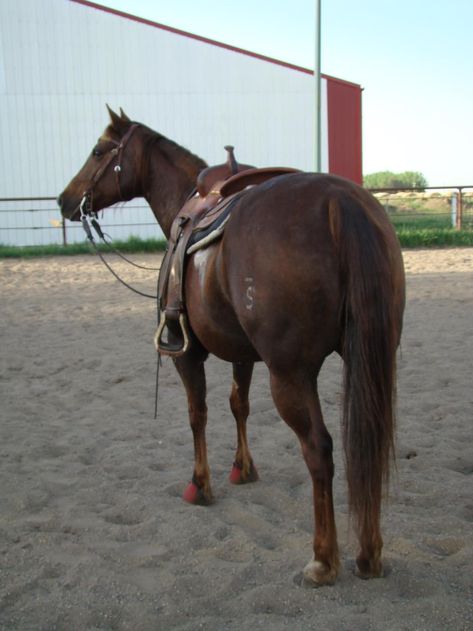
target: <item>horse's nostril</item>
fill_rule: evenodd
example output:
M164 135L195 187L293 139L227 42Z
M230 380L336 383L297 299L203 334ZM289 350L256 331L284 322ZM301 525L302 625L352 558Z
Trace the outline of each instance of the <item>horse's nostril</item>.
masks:
M59 195L56 200L58 206L62 209L63 199L62 195Z

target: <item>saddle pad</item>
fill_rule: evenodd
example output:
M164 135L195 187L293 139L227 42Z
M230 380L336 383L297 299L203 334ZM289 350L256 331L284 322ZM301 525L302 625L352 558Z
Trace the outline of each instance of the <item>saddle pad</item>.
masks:
M189 239L186 251L187 254L191 254L197 250L205 247L222 236L226 222L229 218L232 209L240 197L241 196L236 196L228 204L212 223L203 229L196 228L191 235Z
M224 230L225 224L229 218L228 214L219 224L215 229L210 231L206 230L201 232L207 236L200 235L202 236L198 241L194 243L186 250L186 254L190 255L196 251L204 248L214 241L220 238Z

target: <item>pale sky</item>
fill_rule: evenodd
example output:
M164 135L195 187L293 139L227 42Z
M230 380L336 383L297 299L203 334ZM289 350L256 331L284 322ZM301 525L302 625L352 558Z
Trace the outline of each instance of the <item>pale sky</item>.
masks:
M363 170L365 174L383 170L397 171L422 171L430 185L473 185L473 168L471 155L473 143L473 0L322 0L322 72L363 86ZM157 0L95 0L100 4L271 57L313 69L315 40L315 0Z

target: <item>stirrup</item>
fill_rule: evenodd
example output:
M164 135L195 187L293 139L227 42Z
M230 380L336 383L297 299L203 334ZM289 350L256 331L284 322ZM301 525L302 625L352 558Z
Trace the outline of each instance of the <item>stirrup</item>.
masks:
M188 350L189 344L189 337L187 319L184 313L180 313L178 321L182 338L175 343L171 343L163 340L163 335L167 326L167 320L165 312L163 312L154 338L154 344L157 351L162 354L177 357L183 354Z

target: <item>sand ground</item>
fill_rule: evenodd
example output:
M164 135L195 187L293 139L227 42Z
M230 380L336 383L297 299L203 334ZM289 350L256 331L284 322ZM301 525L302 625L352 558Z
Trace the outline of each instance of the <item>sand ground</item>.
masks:
M153 419L155 355L151 341L156 319L154 303L124 290L92 256L0 261L1 406L0 450L0 629L20 631L131 630L135 631L284 629L461 631L473 628L473 490L472 401L473 248L405 252L408 298L399 369L398 460L383 518L387 577L364 582L352 574L356 543L349 527L339 428L341 379L340 361L334 356L327 361L320 379L320 391L326 422L334 438L336 470L334 494L343 569L336 585L315 590L300 585L300 572L311 555L312 515L310 482L295 437L274 411L265 366L257 366L250 396L249 438L261 481L238 488L227 483L235 446L235 430L228 404L232 367L212 358L207 363L209 416L208 445L216 504L207 508L186 505L179 498L192 472L193 449L184 391L169 359L162 366L158 421ZM118 264L126 277L152 293L156 274L129 269ZM155 256L139 256L141 262L156 263Z

